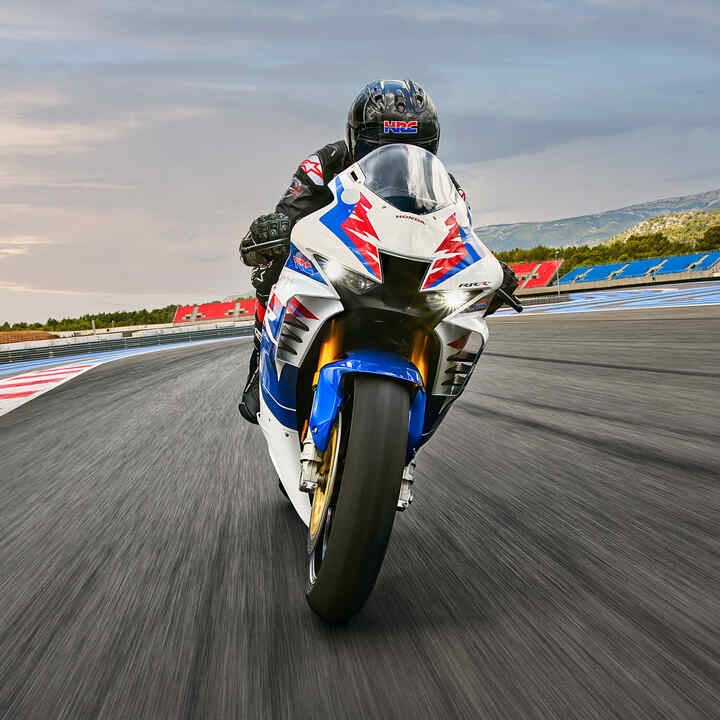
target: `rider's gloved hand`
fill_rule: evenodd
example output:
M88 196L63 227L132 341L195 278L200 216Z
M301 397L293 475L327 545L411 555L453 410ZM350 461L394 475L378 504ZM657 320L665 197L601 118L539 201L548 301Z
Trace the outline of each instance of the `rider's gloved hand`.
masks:
M503 272L503 280L500 288L511 297L517 288L519 283L518 279L514 271L505 263L500 261ZM485 318L498 310L503 305L505 301L502 294L496 292L489 303L485 314Z
M500 264L503 270L503 281L501 288L510 295L513 295L518 286L519 282L515 272L504 262L500 261Z
M244 264L251 266L259 266L287 256L289 250L290 232L290 218L283 213L275 213L263 215L253 221L248 232L241 242L240 251Z

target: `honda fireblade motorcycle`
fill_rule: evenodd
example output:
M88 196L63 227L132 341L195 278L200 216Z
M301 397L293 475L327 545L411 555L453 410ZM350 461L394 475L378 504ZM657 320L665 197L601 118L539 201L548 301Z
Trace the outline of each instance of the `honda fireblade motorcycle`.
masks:
M331 183L332 202L294 225L287 262L271 294L264 319L260 355L260 410L258 419L283 490L308 528L305 598L316 613L330 622L343 622L362 608L374 585L386 551L396 511L406 509L412 501L416 452L431 438L454 401L462 393L487 342L486 305L504 278L498 261L473 233L469 209L438 158L419 147L399 143L381 146L338 175Z

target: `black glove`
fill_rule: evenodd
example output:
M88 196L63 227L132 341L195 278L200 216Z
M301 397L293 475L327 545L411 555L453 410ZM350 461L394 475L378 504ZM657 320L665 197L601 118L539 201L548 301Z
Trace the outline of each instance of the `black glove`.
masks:
M505 263L500 261L503 272L503 280L500 289L512 297L519 284L518 279L514 271ZM487 317L495 312L505 303L505 299L501 293L497 291L490 301L484 316Z
M501 287L504 291L510 295L513 295L518 286L519 282L515 272L504 262L500 261L500 264L503 270L503 281Z
M240 244L240 251L244 264L251 266L258 266L272 262L277 259L286 257L289 251L290 233L290 218L283 213L271 213L273 214L262 215L252 222L250 229Z

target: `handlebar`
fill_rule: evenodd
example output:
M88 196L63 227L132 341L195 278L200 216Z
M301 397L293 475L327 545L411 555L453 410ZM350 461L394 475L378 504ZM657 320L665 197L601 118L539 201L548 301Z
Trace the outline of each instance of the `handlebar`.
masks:
M496 291L501 295L505 304L506 304L516 311L517 313L521 313L524 309L518 298L508 293L501 288Z

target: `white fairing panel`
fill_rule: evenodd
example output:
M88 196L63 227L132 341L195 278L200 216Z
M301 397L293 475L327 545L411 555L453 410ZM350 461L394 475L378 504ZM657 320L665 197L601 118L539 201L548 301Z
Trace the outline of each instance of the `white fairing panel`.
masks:
M281 482L292 504L302 521L308 526L311 508L308 494L300 492L299 488L300 468L300 459L298 433L283 426L273 415L269 410L261 392L260 399L261 410L258 417L260 427L265 437L271 460Z
M467 203L452 187L438 210L422 214L403 212L365 186L362 169L357 163L338 175L329 185L334 201L299 221L292 230L290 258L270 296L263 326L263 350L260 356L261 383L259 425L267 441L270 457L290 500L306 525L309 521L310 507L309 496L298 489L301 468L294 381L316 337L329 320L343 311L343 304L324 270L323 257L375 282L383 282L380 252L429 263L419 291L439 295L448 290L469 300L441 322L435 328L441 347L436 377L427 379L431 395L457 396L489 338L482 307L469 312L467 306L491 295L501 284L503 275L499 263L473 232Z

